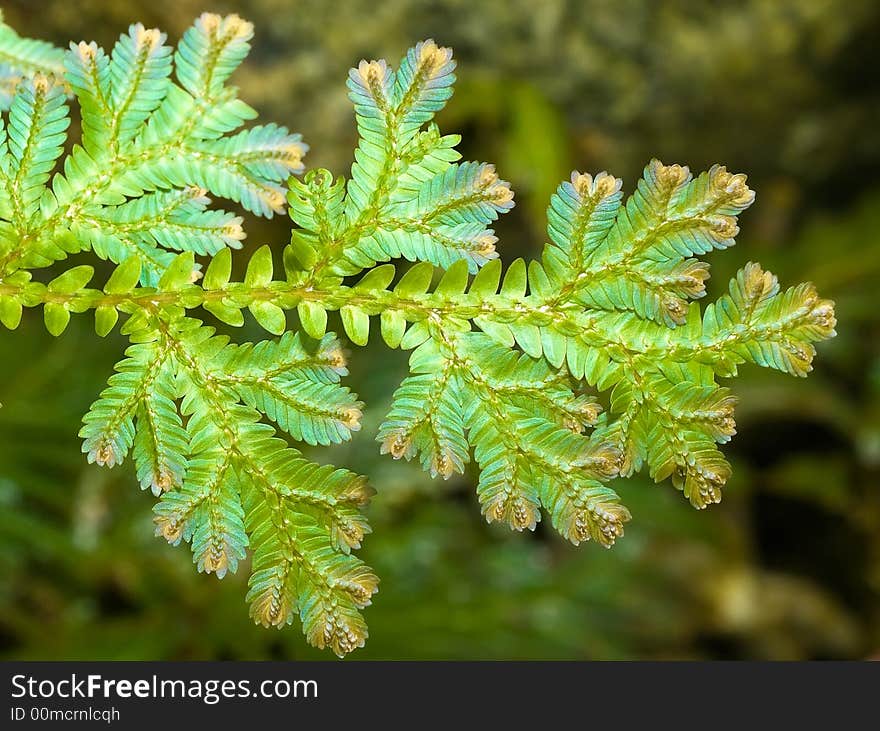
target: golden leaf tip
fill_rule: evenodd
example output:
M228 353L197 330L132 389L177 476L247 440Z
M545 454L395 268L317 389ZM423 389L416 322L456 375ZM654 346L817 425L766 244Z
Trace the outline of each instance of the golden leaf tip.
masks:
M405 456L410 452L412 445L408 436L402 433L391 433L382 442L380 449L380 454L390 454L395 460Z
M443 453L432 455L431 464L431 473L432 477L440 476L444 479L448 479L455 471L455 461L450 455Z
M48 93L51 83L48 77L42 73L38 73L33 76L33 81L32 81L35 92L40 95Z
M131 36L138 48L144 48L151 51L162 45L166 37L166 35L156 28L147 29L142 23L137 23L131 27Z
M81 41L76 45L75 50L83 61L87 62L92 61L96 58L98 49L95 42L88 43L84 41Z
M164 470L155 475L151 485L151 491L157 497L175 487L176 484L174 476L166 470Z
M500 179L494 166L490 164L483 164L480 169L477 182L477 186L485 192L489 200L496 206L500 208L508 208L512 207L514 194L510 187L508 182Z
M433 39L428 39L418 44L417 48L418 64L426 75L432 77L452 59L452 49L438 46Z
M117 463L117 455L111 444L102 439L89 453L89 459L100 466L104 466L110 468L114 467Z
M571 177L571 184L581 201L593 198L601 200L617 193L622 189L623 181L603 171L594 176L588 173L581 173L574 170Z
M735 217L727 215L718 215L710 219L711 228L710 233L717 241L722 241L734 238L740 232Z
M744 209L755 200L755 192L746 185L747 176L741 173L733 174L728 171L725 166L716 165L711 168L709 173L712 186L717 193L726 196L733 205Z
M342 411L339 415L339 420L341 424L351 431L358 431L361 427L361 421L363 414L362 409L356 406L351 406Z
M488 522L505 522L514 530L520 532L526 529L533 531L540 519L540 514L537 506L519 495L501 492L494 496L484 505L483 512Z
M176 545L180 542L182 535L183 525L172 519L163 515L154 516L155 530L155 535L162 537L172 545Z
M357 68L357 72L364 86L374 94L380 89L384 82L388 72L388 66L386 60L361 60Z
M497 252L495 248L498 238L498 237L491 233L485 233L477 237L474 253L484 257L490 257Z
M209 36L224 37L228 42L236 40L249 40L253 34L253 24L243 19L237 14L231 14L224 17L214 13L205 12L197 19L196 26Z
M686 182L690 177L690 171L688 167L678 164L665 165L656 159L652 164L654 175L658 181L667 187L674 188Z

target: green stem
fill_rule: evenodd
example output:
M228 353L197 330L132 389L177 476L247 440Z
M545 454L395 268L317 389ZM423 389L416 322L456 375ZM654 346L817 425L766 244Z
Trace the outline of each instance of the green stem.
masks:
M576 338L590 347L604 348L613 356L636 355L647 351L646 346L631 346L596 314L586 314L578 305L567 303L551 310L541 298L533 296L514 298L505 294L480 295L471 293L454 294L429 292L422 294L402 295L390 290L364 290L341 285L322 287L276 280L263 287L252 287L242 282L232 282L221 288L207 290L193 284L180 289L160 291L153 288L139 287L127 293L109 294L96 289L85 288L72 293L52 292L41 282L0 281L0 298L9 297L30 308L54 302L75 313L111 306L129 314L144 310L154 311L166 307L181 307L190 311L207 303L222 302L241 309L257 302L270 302L286 310L295 309L302 301L314 302L329 311L336 311L345 306L356 306L372 317L388 310L397 310L412 324L431 318L469 320L482 316L499 323L526 324L549 328L562 335Z

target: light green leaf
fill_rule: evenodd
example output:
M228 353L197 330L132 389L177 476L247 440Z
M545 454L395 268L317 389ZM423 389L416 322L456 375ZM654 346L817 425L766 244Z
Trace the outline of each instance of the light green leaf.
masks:
M343 306L340 312L346 333L353 342L358 345L363 346L367 344L369 336L369 316L361 309L355 306Z
M95 331L100 337L104 337L111 332L118 320L118 312L114 306L99 306L95 312Z
M70 313L67 308L60 304L52 302L47 302L44 307L44 319L46 328L51 335L57 336L63 333L67 326L70 320Z
M52 293L65 294L72 294L82 289L90 281L94 274L94 268L88 265L81 265L68 270L51 281L48 285L48 291Z
M272 334L279 335L283 333L286 329L286 317L284 311L276 305L267 301L256 301L249 304L249 309L257 321L261 326Z

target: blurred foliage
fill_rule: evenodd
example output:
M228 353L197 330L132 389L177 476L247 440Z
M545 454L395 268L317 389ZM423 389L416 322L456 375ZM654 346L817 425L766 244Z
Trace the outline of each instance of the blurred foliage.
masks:
M240 12L257 25L254 51L235 81L264 118L300 131L312 148L305 164L346 172L356 133L344 85L346 70L360 58L396 57L415 40L430 36L455 48L462 79L440 126L465 134L464 156L495 162L517 192L519 205L497 228L506 257L540 251L548 193L574 168L620 174L630 188L650 156L703 169L716 160L748 173L759 200L743 220L737 249L712 256L716 287L747 259L759 259L786 284L809 279L838 303L839 337L821 347L815 372L806 382L745 368L739 382L738 435L727 450L735 471L722 504L698 514L676 493L634 480L619 486L636 519L613 551L570 547L542 528L524 537L483 523L475 506L472 478L433 482L413 466L382 459L372 438L405 369L404 356L367 348L352 365L351 385L369 405L359 438L318 457L369 474L379 492L369 511L374 530L361 555L384 579L373 606L366 611L373 637L354 658L859 658L880 652L880 316L875 295L880 276L880 79L876 74L880 8L874 0L778 0L653 2L632 0L465 2L262 0L244 2L89 0L38 3L4 2L5 18L19 33L63 44L84 38L108 46L135 20L160 27L174 40L201 10ZM20 330L0 338L5 374L0 393L0 650L6 658L237 659L316 657L294 630L274 632L252 626L242 605L244 572L220 581L194 573L187 555L152 537L149 496L138 492L132 469L104 472L85 465L76 435L81 417L103 384L124 341L117 336L97 343L83 320L55 341L29 312ZM289 236L286 221L259 222L246 218L249 247Z

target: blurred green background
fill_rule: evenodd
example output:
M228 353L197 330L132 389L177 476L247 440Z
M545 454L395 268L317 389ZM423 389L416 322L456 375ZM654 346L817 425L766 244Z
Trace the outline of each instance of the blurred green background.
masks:
M737 383L739 434L726 450L735 470L722 504L699 514L670 486L637 479L615 484L635 516L624 539L610 552L589 544L576 550L543 528L523 536L483 523L470 476L443 482L380 455L372 437L406 368L406 354L375 348L353 354L350 383L368 404L364 428L352 443L316 456L367 474L379 492L369 510L374 530L361 554L383 579L374 605L366 610L372 637L355 658L573 658L600 659L707 658L741 659L864 658L880 653L880 120L880 5L874 0L755 0L743 2L603 0L449 0L445 2L260 0L236 3L201 0L19 2L3 2L5 20L22 34L54 41L95 40L107 47L136 20L167 30L173 43L200 11L237 12L256 23L255 49L236 77L244 98L269 119L301 132L312 148L306 163L346 174L356 136L344 85L347 69L362 57L398 59L410 44L427 36L454 47L459 63L457 93L439 120L445 132L462 132L465 158L493 161L517 191L517 208L498 225L503 258L536 254L544 239L544 212L551 190L573 170L614 172L631 191L644 164L653 156L702 170L716 161L748 174L758 200L744 218L737 248L714 255L710 298L722 292L729 275L751 258L762 262L789 285L807 278L838 303L839 337L821 346L814 373L805 381L746 367ZM296 626L280 632L252 626L244 602L246 571L220 581L196 573L188 552L152 537L151 496L138 491L130 465L109 471L87 466L76 436L80 418L97 395L125 345L119 334L99 341L83 316L58 340L47 335L38 312L30 312L17 332L0 336L0 655L28 659L281 659L331 657L306 647ZM289 220L247 221L248 247L287 241ZM246 327L240 338L260 338L260 332Z

